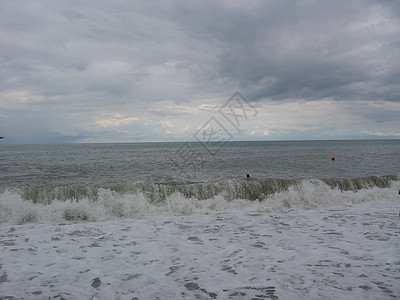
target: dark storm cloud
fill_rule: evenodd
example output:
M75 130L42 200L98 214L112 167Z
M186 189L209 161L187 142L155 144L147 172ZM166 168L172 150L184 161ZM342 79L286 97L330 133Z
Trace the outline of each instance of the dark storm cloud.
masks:
M218 62L218 74L251 95L253 99L268 97L275 99L294 99L298 98L315 99L325 98L342 99L359 99L399 101L400 65L398 3L390 1L262 1L227 7L219 2L210 2L208 6L201 6L189 9L185 7L178 11L184 26L197 38L206 39L219 45Z
M91 1L65 3L54 1L29 2L26 6L16 1L6 1L1 4L8 12L1 22L3 35L6 33L6 42L2 42L2 88L28 86L40 93L53 95L58 93L103 91L111 97L118 98L129 95L135 79L131 74L149 64L161 64L171 59L180 60L183 68L189 69L199 61L205 63L191 72L195 80L200 77L203 85L206 78L223 80L229 85L248 92L255 98L269 97L273 99L303 98L316 99L327 97L338 99L380 99L398 102L400 73L398 3L393 1L253 1L249 3L226 1L186 2L160 2L156 5L142 3ZM89 67L93 61L119 58L131 67L116 77L110 78L105 74L92 74ZM198 51L188 52L191 44L195 47L201 45L210 51L205 58L197 57ZM208 65L215 61L214 70Z

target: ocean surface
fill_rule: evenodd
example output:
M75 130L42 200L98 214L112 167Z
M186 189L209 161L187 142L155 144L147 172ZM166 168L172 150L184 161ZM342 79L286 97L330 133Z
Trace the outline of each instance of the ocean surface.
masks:
M363 140L359 141L311 141L196 143L69 144L57 145L0 145L0 299L265 299L400 299L400 194L400 140ZM248 173L254 180L245 180Z
M369 141L297 141L275 142L231 142L215 147L202 143L146 143L124 144L74 144L52 145L0 145L0 171L1 187L20 186L39 188L48 188L65 186L76 187L102 187L130 185L150 179L155 183L175 184L196 183L212 183L226 181L241 181L247 173L258 179L351 178L390 175L398 175L400 171L400 140L373 140ZM335 156L335 161L330 160Z

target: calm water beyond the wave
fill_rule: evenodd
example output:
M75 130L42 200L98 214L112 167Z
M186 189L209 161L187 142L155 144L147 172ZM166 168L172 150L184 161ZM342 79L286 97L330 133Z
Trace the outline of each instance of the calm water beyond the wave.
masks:
M209 183L230 180L243 180L247 173L257 179L278 178L282 179L305 178L349 178L390 175L398 175L400 171L400 140L371 140L367 141L296 141L274 142L231 142L223 145L213 154L201 143L143 143L121 144L78 144L56 145L0 145L0 187L16 186L49 188L58 186L93 187L106 187L116 185L128 185L143 181L150 180L155 183L179 184L196 183Z

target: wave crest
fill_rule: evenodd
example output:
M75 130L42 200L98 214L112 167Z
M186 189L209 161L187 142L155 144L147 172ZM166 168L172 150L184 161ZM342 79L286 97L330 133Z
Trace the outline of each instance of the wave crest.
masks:
M4 189L0 191L0 222L4 223L21 224L33 222L86 221L98 221L119 218L129 218L150 215L188 215L196 213L214 213L243 210L267 212L283 212L341 205L347 205L361 202L387 200L397 200L396 192L400 183L397 176L378 176L359 178L345 179L268 179L240 182L226 181L209 184L177 185L165 185L148 182L142 182L127 186L115 186L104 188L87 187L83 188L63 187L43 189L33 188L18 188Z

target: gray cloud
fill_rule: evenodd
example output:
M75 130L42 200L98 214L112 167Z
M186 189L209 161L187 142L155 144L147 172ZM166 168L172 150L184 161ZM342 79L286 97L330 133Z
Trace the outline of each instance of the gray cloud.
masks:
M1 135L21 135L22 127L35 128L29 135L39 135L50 141L55 132L69 140L71 136L85 137L100 134L94 124L108 114L123 112L133 115L155 116L154 121L162 121L162 117L179 119L181 114L162 106L165 101L197 107L212 99L228 99L231 94L238 90L253 102L305 100L318 101L325 99L399 102L400 98L400 6L398 1L359 0L351 1L210 1L195 2L169 1L107 1L101 0L67 1L40 0L34 2L0 1L0 104L2 108L0 124ZM394 118L389 109L382 109L379 118L383 122ZM126 129L146 133L146 127L136 124ZM14 122L17 117L27 121L21 127ZM49 113L57 117L50 120Z
M389 5L371 2L367 5L360 1L322 1L309 3L300 1L293 2L277 1L261 2L252 8L239 6L231 9L214 4L205 11L192 10L186 13L185 23L194 36L214 40L219 44L218 63L218 74L249 94L256 100L268 97L275 99L297 98L316 99L328 97L336 99L381 99L391 101L399 101L399 89L395 82L400 82L399 69L399 21L393 14ZM212 12L206 17L198 14L205 14Z

